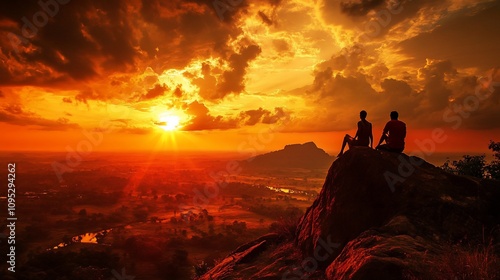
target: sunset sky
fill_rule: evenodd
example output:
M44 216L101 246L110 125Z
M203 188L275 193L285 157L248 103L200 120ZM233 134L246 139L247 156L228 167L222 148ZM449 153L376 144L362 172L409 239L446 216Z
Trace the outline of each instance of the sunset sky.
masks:
M273 150L288 144L312 141L332 154L338 152L344 133L354 134L360 110L367 110L377 142L391 110L397 110L408 128L407 152L422 148L417 144L432 139L432 131L437 128L443 129L446 140L436 143L436 152L486 152L489 140L500 141L500 1L454 0L433 1L389 0L290 0L232 0L182 1L136 0L130 1L42 0L38 1L1 1L0 13L0 150L64 151L91 139L93 150L224 150L228 151Z

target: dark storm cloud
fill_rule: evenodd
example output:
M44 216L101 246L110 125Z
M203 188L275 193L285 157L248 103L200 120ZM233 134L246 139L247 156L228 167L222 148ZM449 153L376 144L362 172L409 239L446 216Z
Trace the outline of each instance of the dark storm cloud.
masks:
M131 96L131 93L127 92L123 93L118 90L109 90L105 88L98 84L94 86L86 86L82 89L73 97L77 104L82 103L89 106L89 101L96 101L109 102L127 98L134 101L141 100L143 95ZM161 88L153 88L149 90L144 89L144 95L151 98L155 96L155 94L161 94Z
M273 22L264 12L260 11L259 10L258 14L261 19L264 23L268 25L272 25L274 24Z
M191 103L186 105L186 112L193 117L188 124L186 124L182 129L187 131L210 130L216 130L218 129L223 130L237 128L239 125L238 120L233 118L226 118L220 115L216 116L211 115L208 108L204 104L197 101Z
M422 22L423 18L417 16L424 9L441 7L445 9L449 6L449 2L439 2L432 0L422 0L418 1L408 0L332 0L323 0L320 11L323 18L328 24L339 25L357 32L359 39L365 42L382 40L395 26L408 19L414 20L412 24ZM405 25L404 30L409 30ZM428 11L432 13L436 11Z
M380 75L373 74L380 72L376 62L354 57L347 59L334 55L331 59L318 64L314 72L316 77L306 92L308 97L314 105L324 109L319 111L312 121L304 121L305 125L289 128L290 131L335 131L349 129L349 119L356 117L353 112L363 109L368 111L370 120L377 124L382 124L387 120L389 111L397 110L409 125L415 128L442 127L449 127L459 119L460 127L472 129L491 129L500 127L499 123L491 121L500 117L500 89L492 86L483 86L483 91L487 90L492 93L483 101L475 97L479 87L478 78L459 71L450 60L436 60L428 59L426 63L418 69L418 75L407 75L406 80L387 77L387 71L383 70ZM485 73L483 79L487 85L500 85L500 71L494 69ZM375 89L373 84L379 84L381 90Z
M245 125L254 125L260 122L263 116L265 115L269 115L270 111L260 108L256 110L249 110L241 113L240 115Z
M63 5L54 0L47 0L49 14L35 1L22 2L16 1L3 1L0 5L0 33L3 38L0 42L4 56L0 65L0 84L38 84L58 79L71 78L75 80L86 80L108 73L133 71L138 63L154 59L153 68L160 71L166 68L182 68L194 58L214 54L228 60L234 53L226 44L229 40L238 36L242 32L234 23L221 21L215 14L212 1L121 1L117 0L103 1L93 1L89 0L73 1ZM237 16L245 11L247 4L244 0L236 12ZM276 6L280 1L269 1Z
M262 119L262 123L267 124L273 124L277 123L281 121L286 121L290 119L291 115L291 113L280 107L276 107L274 111L274 114L268 114L264 115Z
M230 94L235 94L237 95L243 92L245 88L245 77L249 63L257 57L261 52L261 48L256 45L249 45L241 49L239 53L233 53L228 57L229 69L223 71L219 78L216 78L212 72L222 70L218 68L214 69L207 63L203 63L201 71L202 78L195 78L192 82L200 88L199 95L206 100L213 101L218 101Z
M172 94L174 97L181 98L183 95L183 91L181 86L180 85L178 86L173 90Z
M88 105L88 100L104 100L94 89L88 88L84 90L82 90L75 96L75 100L77 101Z
M382 91L380 95L380 104L376 110L377 113L381 113L385 116L389 110L393 110L390 108L394 108L402 112L408 117L416 118L419 113L417 110L419 105L422 101L422 95L417 93L409 84L405 81L389 78L383 80L381 84Z
M208 64L204 63L202 64L201 73L203 77L204 78L198 78L193 80L193 83L199 87L200 88L199 93L199 95L203 98L207 100L214 100L218 98L219 98L216 91L217 80L216 77L211 74L211 66Z
M270 111L262 108L259 108L255 110L248 110L240 113L240 119L242 124L251 126L255 125L259 123L269 124L273 124L286 119L290 117L290 113L286 112L283 108L279 107L275 107L274 114Z
M206 0L174 1L145 0L127 1L114 0L106 1L70 1L66 4L58 4L57 0L42 0L50 4L47 9L50 13L46 24L38 26L33 20L33 15L48 14L36 1L25 2L5 1L0 4L0 76L0 85L38 85L68 88L74 85L86 87L92 82L111 77L110 85L121 88L107 92L102 89L83 89L71 99L88 105L89 100L108 101L119 95L121 99L130 99L130 95L135 96L134 101L150 100L165 94L157 87L137 98L137 92L126 93L128 79L120 80L109 75L124 73L136 74L137 69L152 68L155 73L161 73L167 69L182 69L191 62L209 57L219 59L219 66L204 66L202 79L193 82L200 87L199 96L210 101L218 101L230 94L239 94L245 90L245 77L249 63L262 52L259 46L246 37L236 48L228 43L242 35L237 19L248 15L249 1L242 1L230 11L226 20L220 20L215 10L213 1ZM275 0L261 0L254 3L266 11L275 9L282 2ZM171 92L174 97L181 98L185 95L180 87ZM70 99L62 100L68 103ZM150 88L149 82L145 87Z
M231 51L227 44L230 39L238 36L242 32L235 24L225 22L220 20L213 9L212 1L175 1L143 0L141 3L140 12L141 18L154 28L148 28L148 33L144 30L140 42L141 49L145 50L149 57L156 57L160 58L164 61L168 61L168 66L172 68L182 68L194 58L214 54L223 58L227 58ZM158 61L158 66L154 69L166 67L162 61Z
M129 134L144 135L153 132L153 128L149 127L139 126L133 124L133 120L131 119L114 119L110 121L113 128L113 130L119 133Z
M21 106L22 105L16 104L11 104L13 105L8 105L3 108L4 110L5 111L9 113L14 115L18 115L23 114L23 110Z
M316 76L314 82L306 92L311 106L318 108L311 116L302 119L301 124L296 126L292 125L284 130L306 132L319 131L336 131L350 129L353 124L351 118L352 116L356 117L360 110L367 109L370 115L372 110L380 99L378 93L374 90L364 74L358 73L354 76L344 76L340 74L334 74L330 67L321 71L316 70ZM358 111L355 115L351 113Z
M383 123L387 120L389 112L395 110L400 111L401 115L408 119L417 118L421 113L423 103L428 102L429 96L438 93L437 88L432 85L428 88L434 90L430 93L424 92L420 93L413 89L407 81L386 77L386 68L368 59L363 55L364 51L357 46L355 50L342 50L339 55L333 55L330 59L318 64L314 72L315 76L314 81L306 92L313 105L321 108L316 115L301 128L291 128L291 130L304 131L338 131L352 128L353 122L352 117L356 120L358 112L363 109L368 111L370 121L377 123ZM436 62L421 68L421 78L431 85L433 81L444 81L444 77L449 73L453 73L453 67L445 62ZM373 87L373 83L379 83L381 90L377 90Z
M414 62L422 61L427 58L451 60L456 67L464 68L471 67L478 67L484 71L500 64L500 55L492 55L493 50L497 49L500 44L500 36L497 36L498 32L498 18L500 14L500 5L497 0L497 4L486 8L478 12L455 17L440 24L440 26L430 32L422 33L410 39L404 41L400 43L401 52L412 57Z
M317 91L323 88L328 81L333 77L333 72L332 68L328 67L326 69L321 71L322 70L317 71L316 73L312 87L312 91Z
M274 49L280 54L289 56L293 56L294 52L291 47L289 43L286 40L282 39L274 39L273 42Z
M239 94L245 89L244 80L249 62L255 59L261 52L261 48L256 45L252 45L243 48L240 53L236 53L232 54L229 58L229 64L230 70L226 71L222 74L222 80L219 84L217 89L219 98L222 98L231 93Z
M371 85L363 74L360 74L356 76L348 76L346 77L338 74L328 79L320 90L320 97L328 99L329 98L336 100L339 106L347 106L362 103L366 103L368 104L374 101L375 97L375 92Z
M6 20L17 23L17 28L3 26L0 31L3 35L15 33L16 37L10 36L9 42L3 41L4 53L9 60L14 60L25 65L25 70L29 70L24 77L14 77L18 82L31 83L38 83L36 69L46 67L52 78L62 75L70 77L76 80L83 80L94 77L98 71L98 66L108 70L123 70L134 65L134 60L136 56L135 43L131 35L133 31L128 19L126 2L117 0L105 1L97 1L83 0L81 1L72 1L66 4L62 5L55 1L47 1L42 3L50 3L45 9L35 1L22 2L16 1L3 1L0 5L0 19ZM19 42L14 41L17 36Z
M187 131L208 130L225 130L237 128L244 126L253 126L261 123L266 124L273 124L288 119L291 114L280 107L275 107L274 112L261 108L241 112L239 115L234 117L217 115L212 115L207 107L203 103L196 101L188 104L185 104L184 109L192 118L182 129Z
M340 8L342 12L348 14L352 16L364 16L370 11L381 6L385 1L386 0L350 0L348 1L341 1L340 4Z
M396 99L402 97L406 96L410 96L413 92L413 90L410 85L409 86L406 82L394 79L384 79L384 80L381 84L382 89L386 93L388 97Z
M425 83L424 89L424 93L426 96L427 105L431 111L442 109L448 105L449 101L452 91L445 80L446 76L452 76L457 75L457 70L452 67L451 61L431 61L424 67L419 69L419 73L420 77L424 79Z
M315 69L315 77L319 79L314 83L321 83L322 78L321 75L328 75L329 72L338 71L344 71L350 73L357 73L361 66L368 66L374 63L373 61L365 52L364 46L360 44L357 44L350 47L343 48L339 53L332 55L330 59L319 63Z
M157 50L153 44L150 36L143 40L144 49L149 50L147 54L168 58L170 63L184 66L195 57L212 53L228 62L230 69L222 73L219 82L213 74L211 66L203 63L202 70L203 78L197 79L193 81L200 89L199 95L207 100L214 101L219 100L232 93L238 94L245 89L244 78L249 62L257 57L261 51L259 46L251 44L242 47L237 53L226 45L229 40L241 34L241 30L235 25L220 20L214 13L212 2L202 1L188 1L182 4L173 2L148 1L142 0L141 13L144 19L158 28L158 35L167 38L157 45ZM248 6L244 0L236 9L243 10ZM271 1L273 5L277 5L280 1ZM172 38L179 38L173 41Z
M454 100L453 100L443 116L449 121L448 125L458 126L462 128L473 129L496 129L500 128L499 120L500 118L500 66L487 71L483 77L468 76L463 78L453 87L454 91ZM484 84L478 81L486 81L486 84Z
M12 75L8 69L7 64L7 63L2 60L0 60L0 84L8 84L11 80L12 82Z
M165 85L156 84L155 86L147 91L147 93L142 96L141 96L140 100L142 101L154 99L158 97L160 97L164 95L168 90L167 86Z

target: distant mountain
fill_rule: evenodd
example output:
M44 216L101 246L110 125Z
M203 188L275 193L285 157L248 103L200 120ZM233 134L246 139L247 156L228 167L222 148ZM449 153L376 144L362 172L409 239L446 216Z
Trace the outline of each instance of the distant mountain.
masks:
M334 159L335 158L331 156L322 149L318 148L314 142L308 142L303 144L296 144L286 145L284 149L256 156L243 161L241 162L243 167L255 169L297 168L312 169L326 169L330 166Z

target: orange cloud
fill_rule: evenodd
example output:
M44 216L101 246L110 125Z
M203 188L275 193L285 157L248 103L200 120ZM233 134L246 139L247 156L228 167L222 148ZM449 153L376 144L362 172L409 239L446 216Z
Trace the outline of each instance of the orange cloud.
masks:
M52 120L46 119L34 113L29 112L24 110L20 104L16 104L14 105L8 105L3 107L0 111L0 122L1 122L13 125L30 127L30 129L53 131L54 130L64 130L75 129L79 128L79 125L72 123L66 117L61 117L56 120Z
M22 32L32 28L22 18L32 19L33 11L41 10L37 2L26 3L7 1L0 3L0 98L6 105L0 109L0 122L25 128L68 131L80 127L96 127L103 118L114 119L119 133L141 135L155 131L159 114L170 110L186 115L182 129L187 131L214 130L238 132L291 119L284 131L301 133L351 130L361 109L367 110L371 121L378 126L386 121L388 112L398 110L410 127L424 129L455 124L446 121L445 115L454 120L459 116L461 129L499 129L498 122L491 121L499 118L498 86L490 86L494 90L472 110L464 111L478 87L500 62L495 46L499 43L496 35L499 7L494 1L392 1L388 0L290 1L267 0L245 1L221 13L212 1L162 1L158 0L100 1L83 0L62 6L46 25L37 27L36 35L26 38ZM115 111L128 111L128 116L122 116Z

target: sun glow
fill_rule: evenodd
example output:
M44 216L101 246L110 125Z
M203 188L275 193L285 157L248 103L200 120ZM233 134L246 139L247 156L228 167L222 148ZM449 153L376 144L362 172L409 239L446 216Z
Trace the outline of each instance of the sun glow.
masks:
M175 115L168 114L164 113L165 114L161 114L159 117L160 124L159 125L163 130L168 131L172 131L176 130L180 128L180 122L181 120L179 116Z

